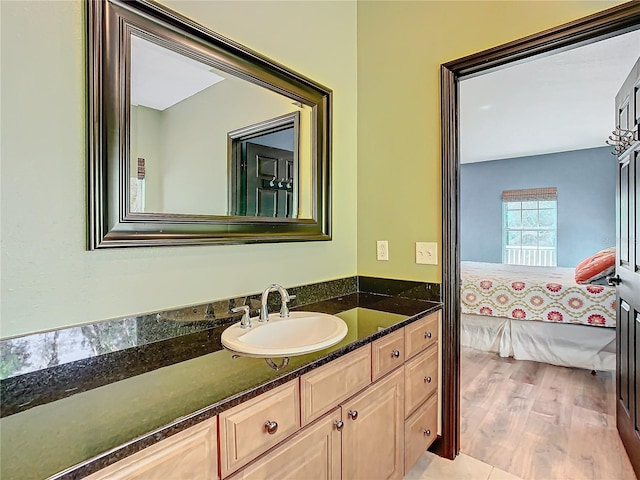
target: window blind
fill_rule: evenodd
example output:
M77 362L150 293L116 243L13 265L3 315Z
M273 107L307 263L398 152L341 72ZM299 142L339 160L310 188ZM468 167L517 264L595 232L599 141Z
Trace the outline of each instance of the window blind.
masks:
M503 191L502 196L502 200L508 202L533 201L550 201L557 200L557 187L547 187L545 188L526 189L516 190L511 190Z

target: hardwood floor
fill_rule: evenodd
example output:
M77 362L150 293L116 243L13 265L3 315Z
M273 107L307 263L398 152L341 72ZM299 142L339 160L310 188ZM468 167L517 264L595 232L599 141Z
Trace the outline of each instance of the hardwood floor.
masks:
M617 432L615 422L615 387L613 373L599 371L595 377L589 371L500 357L496 354L463 347L461 370L461 452L526 480L579 480L632 480L636 478Z

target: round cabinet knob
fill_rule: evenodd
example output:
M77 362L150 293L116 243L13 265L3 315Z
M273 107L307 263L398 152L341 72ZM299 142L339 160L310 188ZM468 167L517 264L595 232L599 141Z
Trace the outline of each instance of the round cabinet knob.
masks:
M342 430L344 426L344 422L340 421L334 421L333 424L335 426L336 430L340 431Z
M431 430L429 429L425 429L424 428L423 433L426 436L430 436L431 434Z
M276 433L278 428L278 426L277 422L273 421L266 421L264 425L267 432L267 433L271 435Z
M395 358L399 358L400 354L400 351L398 350L394 350L391 352L391 356Z
M424 334L424 338L427 339L433 338L432 337L432 333L430 332L425 332Z
M424 382L429 383L433 382L432 381L432 377L428 376L424 377Z
M356 420L358 416L358 414L357 410L351 410L348 412L348 416L353 420Z

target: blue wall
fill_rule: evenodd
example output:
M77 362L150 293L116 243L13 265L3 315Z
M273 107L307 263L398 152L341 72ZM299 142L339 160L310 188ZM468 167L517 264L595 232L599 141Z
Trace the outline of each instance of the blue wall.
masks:
M461 165L460 173L461 215L461 260L501 263L502 259L502 206L501 195L503 190L549 187L558 187L558 266L573 267L583 259L604 248L615 245L615 183L616 163L608 147L590 149Z

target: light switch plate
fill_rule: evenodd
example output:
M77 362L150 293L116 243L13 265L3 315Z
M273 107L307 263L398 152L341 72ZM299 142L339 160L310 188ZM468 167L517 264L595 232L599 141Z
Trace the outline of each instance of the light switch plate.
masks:
M431 264L436 265L438 264L437 249L437 243L433 242L416 242L416 264Z

